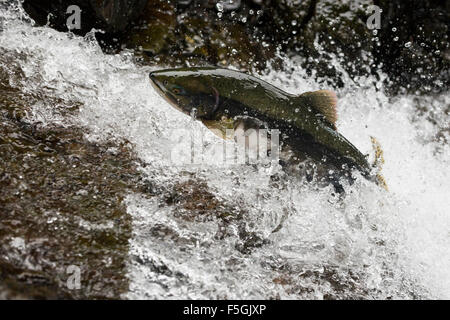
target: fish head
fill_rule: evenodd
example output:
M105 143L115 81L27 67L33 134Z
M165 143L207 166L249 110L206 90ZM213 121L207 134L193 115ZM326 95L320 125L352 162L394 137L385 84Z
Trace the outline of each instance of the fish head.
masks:
M219 94L212 84L209 76L196 71L195 68L183 68L181 69L170 69L154 71L149 74L151 83L158 93L177 109L182 112L200 119L204 119L213 117L214 113L217 109L219 102Z

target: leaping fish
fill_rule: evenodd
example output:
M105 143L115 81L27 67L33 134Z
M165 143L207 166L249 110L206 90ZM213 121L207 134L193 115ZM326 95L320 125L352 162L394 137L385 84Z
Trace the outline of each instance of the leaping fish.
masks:
M202 121L208 128L214 130L240 126L244 121L247 128L253 124L256 128L263 122L269 129L278 129L281 133L280 138L282 143L287 146L297 154L303 155L317 163L325 164L328 172L334 172L328 175L329 181L336 182L336 172L351 177L351 171L357 169L364 177L385 187L385 183L379 174L372 173L373 168L368 162L366 157L336 129L337 111L336 113L337 98L335 92L328 90L321 90L295 95L286 92L256 77L237 71L222 68L210 67L195 67L160 70L149 74L151 82L158 92L176 108L187 115L191 115L194 110L197 119Z

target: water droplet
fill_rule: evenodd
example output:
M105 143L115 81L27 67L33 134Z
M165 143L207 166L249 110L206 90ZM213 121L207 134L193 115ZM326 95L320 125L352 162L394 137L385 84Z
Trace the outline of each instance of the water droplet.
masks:
M407 44L406 42L404 46L407 48L411 47L412 42L411 44L411 42L407 42Z
M397 36L396 37L395 36L393 40L395 41L398 41L399 39L399 37Z
M296 26L297 25L297 21L296 20L292 20L291 23L292 26Z
M192 108L191 112L190 113L191 118L194 120L196 119L197 113L197 108Z
M55 217L50 217L47 221L48 224L51 224L57 220L57 218Z
M396 26L395 28L394 26L392 29L393 32L396 32L397 30Z
M223 10L223 4L220 2L216 4L217 10L220 12L224 11Z
M373 31L373 35L377 35L378 31L379 30L375 29Z

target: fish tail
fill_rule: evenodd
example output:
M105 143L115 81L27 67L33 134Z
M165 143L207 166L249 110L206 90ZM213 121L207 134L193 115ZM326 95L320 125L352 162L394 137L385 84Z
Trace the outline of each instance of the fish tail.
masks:
M382 166L385 162L384 157L384 153L379 142L378 141L375 137L371 136L370 139L371 137L372 146L375 152L375 157L374 161L372 165L377 171L375 177L376 175L376 180L378 184L388 191L388 188L387 183L385 179L381 173L382 167Z

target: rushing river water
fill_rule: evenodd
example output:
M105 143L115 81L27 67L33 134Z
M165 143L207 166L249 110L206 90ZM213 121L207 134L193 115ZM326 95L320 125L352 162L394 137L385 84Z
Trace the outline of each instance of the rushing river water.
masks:
M96 143L129 141L140 162L139 171L153 190L152 197L136 192L129 192L124 200L132 225L126 269L129 286L123 298L263 298L408 298L450 298L450 203L449 92L436 96L405 95L390 97L384 93L382 81L372 78L351 79L344 74L345 87L336 89L309 78L294 58L283 60L293 71L288 74L272 70L260 77L288 92L295 93L327 88L336 90L338 97L338 130L373 160L370 136L376 137L384 151L383 173L389 187L388 192L360 178L346 189L346 197L338 200L330 188L322 188L285 175L279 166L233 166L217 163L213 150L222 150L222 141L204 128L202 124L178 112L157 94L149 83L148 74L153 69L134 64L132 52L106 56L88 34L85 39L45 27L33 27L21 10L0 10L0 66L8 75L8 84L23 93L35 95L44 94L59 100L57 107L39 101L32 104L25 120L30 124L39 123L44 126L77 126L88 140ZM176 165L170 156L174 143L190 151L190 140L174 136L176 129L187 129L191 135L203 135L203 143L208 153L205 166ZM169 195L167 190L179 191Z

